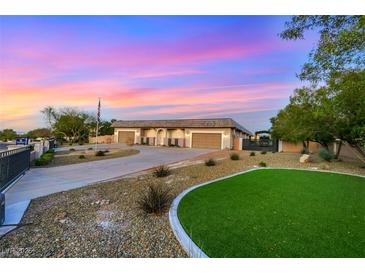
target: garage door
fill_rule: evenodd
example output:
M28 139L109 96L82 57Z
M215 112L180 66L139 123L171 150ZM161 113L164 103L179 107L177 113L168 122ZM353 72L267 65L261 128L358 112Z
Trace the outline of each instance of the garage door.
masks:
M221 149L221 139L222 137L220 133L193 133L192 136L192 147L195 148L206 148L217 149Z
M135 139L135 132L133 131L119 131L118 134L118 143L133 144Z

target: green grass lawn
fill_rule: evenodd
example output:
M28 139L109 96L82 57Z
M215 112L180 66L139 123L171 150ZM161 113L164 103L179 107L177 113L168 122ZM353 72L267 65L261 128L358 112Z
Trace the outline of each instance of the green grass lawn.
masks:
M282 170L268 169L253 171L198 188L187 194L181 201L178 208L178 216L187 233L192 236L193 241L210 257L365 257L365 178L339 174L293 170Z

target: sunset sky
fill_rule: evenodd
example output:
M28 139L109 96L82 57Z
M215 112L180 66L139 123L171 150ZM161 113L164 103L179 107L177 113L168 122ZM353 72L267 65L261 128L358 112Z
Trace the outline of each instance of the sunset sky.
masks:
M251 131L270 128L269 119L288 102L288 98L294 88L304 85L295 77L317 40L313 35L302 41L282 41L278 35L290 17L270 16L91 16L0 16L0 129L9 128L23 131L46 126L40 111L44 106L51 105L56 107L73 106L88 111L95 111L98 97L102 99L102 119L128 119L205 118L232 117Z

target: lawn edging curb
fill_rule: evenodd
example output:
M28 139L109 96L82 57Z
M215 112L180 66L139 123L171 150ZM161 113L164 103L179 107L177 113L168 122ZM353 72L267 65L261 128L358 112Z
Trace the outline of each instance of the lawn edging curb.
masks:
M263 167L253 167L253 168L243 171L226 176L222 177L199 184L191 187L185 190L178 195L173 201L170 208L169 213L169 222L175 236L186 253L192 258L210 258L200 247L198 247L187 233L180 222L178 218L177 212L178 206L183 197L192 191L203 186L246 173L253 171L269 169L290 170L309 171L327 173L333 173L337 174L353 176L358 177L365 178L365 176L356 174L326 170L309 169L301 168Z
M169 219L170 225L173 231L175 236L189 257L194 258L209 258L194 242L186 232L178 218L177 212L178 206L183 197L190 192L196 189L201 187L215 182L233 177L239 175L256 170L263 169L265 168L253 168L248 170L247 170L212 180L193 186L185 190L178 195L173 201L170 208L169 213Z

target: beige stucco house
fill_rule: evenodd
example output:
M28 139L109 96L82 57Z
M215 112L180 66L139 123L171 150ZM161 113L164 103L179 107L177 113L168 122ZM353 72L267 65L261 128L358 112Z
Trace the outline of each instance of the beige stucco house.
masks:
M114 141L117 143L138 144L142 144L158 146L175 146L192 148L233 149L235 139L248 138L253 134L231 118L219 118L217 119L188 119L166 120L133 120L127 121L123 120L114 122L111 127L114 127Z

